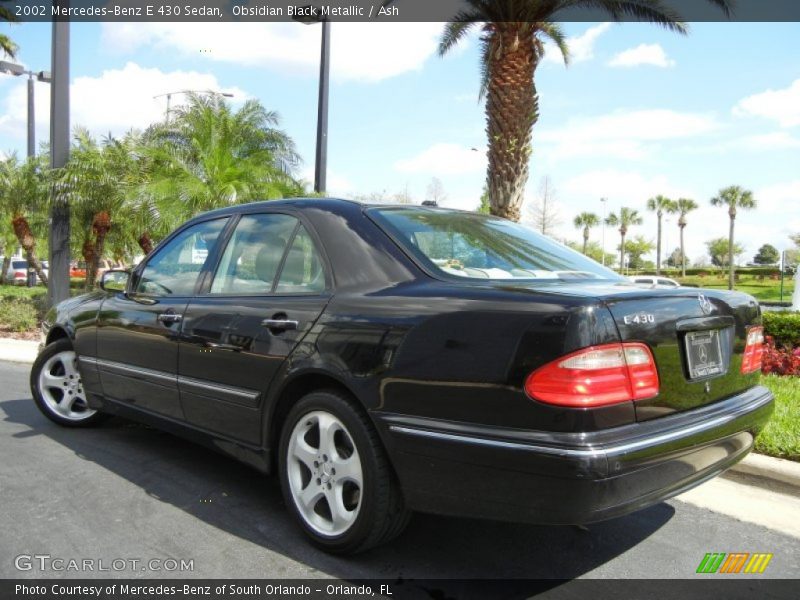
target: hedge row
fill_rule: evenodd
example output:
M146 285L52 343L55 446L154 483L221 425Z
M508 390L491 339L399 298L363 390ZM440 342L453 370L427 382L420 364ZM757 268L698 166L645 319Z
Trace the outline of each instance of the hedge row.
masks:
M763 316L764 334L774 338L776 346L800 347L800 312L764 312Z

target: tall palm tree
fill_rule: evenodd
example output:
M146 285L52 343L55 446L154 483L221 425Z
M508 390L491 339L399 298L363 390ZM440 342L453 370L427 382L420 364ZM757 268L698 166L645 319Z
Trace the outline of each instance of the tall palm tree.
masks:
M712 206L727 206L730 223L729 224L729 235L728 256L729 270L728 287L730 291L734 288L734 275L735 269L733 260L734 254L734 223L739 209L747 210L755 208L757 204L752 192L735 185L724 188L719 191L717 196L713 197L710 202Z
M698 205L693 199L681 198L673 203L673 205L669 210L670 213L675 213L679 214L678 225L680 232L680 243L681 261L682 277L686 277L686 259L684 243L684 230L687 224L686 215L690 212L697 209Z
M158 206L178 203L183 210L182 218L190 217L199 212L231 204L263 199L285 197L302 193L302 187L291 175L300 161L291 138L277 128L278 116L254 100L247 101L238 111L233 111L223 97L190 94L187 105L175 109L171 123L159 125L145 134L150 146L153 174L146 191Z
M661 270L661 253L662 247L661 243L662 237L662 216L665 211L670 212L674 204L672 200L662 195L658 195L647 200L647 209L657 214L657 226L656 265L656 274L660 276Z
M642 225L642 219L637 210L626 207L621 207L618 216L615 212L610 213L606 219L606 224L618 228L621 237L620 252L620 273L622 273L624 268L625 245L625 241L628 230L632 225Z
M46 285L47 279L36 251L36 235L45 225L43 215L47 214L48 188L44 165L41 157L33 157L20 162L14 153L0 164L0 199L9 218L15 235L24 252L29 265L34 268L40 281Z
M598 9L614 21L632 19L650 22L679 33L686 33L687 29L678 14L658 0L464 0L464 7L445 28L440 39L439 55L447 54L475 25L481 29L481 76L480 97L486 96L486 115L488 143L487 185L489 190L492 214L519 220L525 185L527 181L531 148L532 129L538 118L538 98L534 78L535 72L545 52L545 39L552 40L567 63L569 59L568 41L557 21L560 11L574 9ZM729 14L731 0L707 0Z
M586 256L590 232L590 228L595 227L600 224L600 219L596 214L589 212L583 212L576 216L573 222L575 227L579 229L583 227L583 248L582 253Z

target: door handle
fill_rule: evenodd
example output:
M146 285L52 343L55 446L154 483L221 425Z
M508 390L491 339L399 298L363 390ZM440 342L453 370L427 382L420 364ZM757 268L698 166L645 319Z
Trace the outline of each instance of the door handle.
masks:
M182 321L182 315L170 312L166 312L158 315L157 318L158 321L168 325Z
M299 322L295 320L283 319L266 319L261 322L261 326L268 328L272 330L296 330L299 326Z

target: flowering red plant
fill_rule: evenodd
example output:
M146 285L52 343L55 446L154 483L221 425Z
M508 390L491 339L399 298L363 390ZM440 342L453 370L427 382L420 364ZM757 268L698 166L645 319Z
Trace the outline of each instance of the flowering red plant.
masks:
M800 347L794 349L787 347L777 347L772 336L765 336L764 348L762 362L762 373L769 374L800 376Z

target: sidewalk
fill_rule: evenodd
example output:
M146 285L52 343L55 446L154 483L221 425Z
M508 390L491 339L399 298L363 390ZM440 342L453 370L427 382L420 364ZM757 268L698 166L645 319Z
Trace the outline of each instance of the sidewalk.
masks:
M726 473L722 476L738 482L765 488L800 497L800 463L752 453ZM7 361L32 364L36 357L38 349L38 342L4 338L0 338L0 361Z
M33 363L37 355L39 341L20 340L7 338L0 338L0 360L21 363Z

